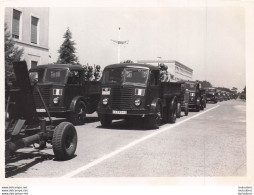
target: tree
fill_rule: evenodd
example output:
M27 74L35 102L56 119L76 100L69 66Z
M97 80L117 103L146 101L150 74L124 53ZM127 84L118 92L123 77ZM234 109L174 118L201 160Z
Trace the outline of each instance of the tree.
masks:
M72 34L68 27L63 37L65 39L63 43L58 51L59 55L57 62L57 63L64 64L79 64L78 58L75 53L76 53L76 49L75 47L76 43L70 39L72 39Z
M242 92L243 93L247 94L246 93L246 86L245 86Z
M203 80L205 81L201 81L197 80L195 81L200 83L202 88L207 88L212 87L212 85L209 81Z
M6 23L5 24L4 30L5 34L5 79L7 84L9 79L13 74L13 70L12 63L15 61L20 61L21 58L24 52L24 50L22 47L21 49L15 45L15 42L11 36L10 32L8 31L8 27Z

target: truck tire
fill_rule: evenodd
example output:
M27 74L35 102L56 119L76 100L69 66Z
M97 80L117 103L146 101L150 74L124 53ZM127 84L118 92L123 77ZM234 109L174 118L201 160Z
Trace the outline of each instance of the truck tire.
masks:
M75 128L71 123L67 122L61 122L55 129L53 135L52 141L53 151L57 160L67 160L72 158L73 157L76 150L77 144L77 133Z
M176 118L180 118L181 116L181 104L179 103L177 103L177 107Z
M188 116L189 111L188 104L185 105L185 111L184 109L185 116Z
M158 129L161 123L162 118L161 113L162 115L162 109L160 104L158 103L156 104L155 113L150 116L149 119L148 124L149 128L154 129Z
M74 111L71 112L69 116L69 120L72 124L76 126L77 125L84 125L86 116L86 105L81 99L80 102L79 100L75 106Z
M177 106L175 102L174 105L173 110L169 109L169 113L168 111L169 117L168 115L169 118L168 119L169 123L175 123L176 122L177 114Z
M196 105L196 112L200 112L200 105Z
M106 128L111 126L112 122L112 119L110 115L102 114L99 115L99 116L102 127Z
M200 110L204 110L204 104L203 102L200 106Z

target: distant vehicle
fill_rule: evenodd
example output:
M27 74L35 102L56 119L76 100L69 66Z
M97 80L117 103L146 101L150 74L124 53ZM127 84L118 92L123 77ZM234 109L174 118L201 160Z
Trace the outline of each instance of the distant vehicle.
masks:
M204 108L201 107L205 106L201 103L202 99L201 94L200 83L193 81L186 81L186 87L190 93L189 102L189 107L190 109L194 109L199 112L199 111Z
M220 90L217 91L218 96L217 94L217 100L220 102L224 100L222 91Z
M206 108L207 99L206 94L206 90L204 89L200 89L201 95L201 110L205 110L203 109Z
M178 107L177 118L180 118L181 114L181 111L184 112L185 116L188 116L189 110L189 95L190 97L189 93L190 94L186 87L186 83L181 81L178 83L181 83L181 87L180 102L177 107ZM180 106L180 110L179 108Z
M51 116L58 117L66 118L75 125L83 125L85 121L86 113L90 114L96 111L100 96L100 81L85 81L85 69L81 65L55 64L49 65L41 65L34 68L30 69L29 73L30 77L32 83L36 83L39 88L41 92L34 90L33 94L35 99L36 109L40 116L46 116L46 111L42 103L39 99L41 95L42 96L48 109Z
M215 87L211 87L206 89L206 93L207 101L212 102L216 104L218 101L218 93L216 88Z
M148 65L132 63L121 63L106 66L103 72L101 87L101 97L98 109L98 114L103 127L109 127L111 124L113 119L126 119L131 120L135 118L143 119L148 128L157 129L160 125L162 120L171 123L175 123L181 102L180 96L181 94L181 83L161 82L160 77L160 71L159 67Z

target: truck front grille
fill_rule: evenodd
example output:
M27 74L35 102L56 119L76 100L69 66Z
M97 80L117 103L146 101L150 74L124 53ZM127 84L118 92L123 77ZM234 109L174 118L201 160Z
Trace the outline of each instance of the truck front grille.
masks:
M132 107L132 88L130 87L113 87L115 88L111 88L111 101L110 105L111 109L131 109Z
M41 85L43 86L37 86L39 89L44 101L47 107L48 106L50 105L50 86L45 86ZM33 93L36 107L38 108L39 107L43 107L43 104L40 98L38 91L35 88L33 92Z

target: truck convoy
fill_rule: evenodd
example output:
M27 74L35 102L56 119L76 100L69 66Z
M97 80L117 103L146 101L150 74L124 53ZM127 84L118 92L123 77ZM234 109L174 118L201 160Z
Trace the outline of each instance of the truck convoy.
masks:
M102 127L109 127L111 124L113 119L128 119L130 120L137 117L145 120L148 127L154 129L158 129L162 121L171 123L175 123L179 110L181 103L181 83L161 82L160 77L160 71L159 67L144 64L128 63L124 63L118 64L109 65L104 69L101 82L101 95L100 102L98 106L98 113Z
M36 110L39 114L39 116L46 116L47 114L43 104L40 100L40 95L43 98L51 116L56 117L67 118L74 125L84 125L86 113L90 114L91 113L95 112L99 101L100 93L100 81L88 81L85 74L86 72L85 68L80 65L74 65L52 64L50 65L41 65L35 68L30 69L29 73L31 81L37 85L40 91L40 93L34 89L33 95L35 100Z

